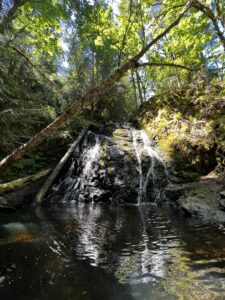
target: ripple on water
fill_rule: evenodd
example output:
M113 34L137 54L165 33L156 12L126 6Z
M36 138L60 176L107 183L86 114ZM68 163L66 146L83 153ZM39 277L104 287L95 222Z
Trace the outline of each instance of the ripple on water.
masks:
M18 299L94 299L127 300L135 299L139 300L148 299L178 299L182 297L186 299L223 299L225 292L225 236L211 226L205 224L177 218L168 211L150 205L111 207L96 205L76 205L73 202L72 207L66 206L44 208L33 215L24 212L13 215L8 215L5 223L0 226L0 278L0 299L14 299L16 294ZM28 243L21 240L14 243L5 242L20 233L25 232L33 237Z

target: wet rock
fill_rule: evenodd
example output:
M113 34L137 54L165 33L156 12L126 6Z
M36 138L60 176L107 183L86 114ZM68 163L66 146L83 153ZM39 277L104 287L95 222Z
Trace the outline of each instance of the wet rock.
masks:
M124 127L118 127L113 125L102 127L94 127L89 131L80 147L80 151L75 154L71 166L63 175L60 179L61 183L56 183L56 187L61 185L64 195L67 200L74 199L81 201L126 202L138 202L138 191L140 183L140 169L139 162L137 158L137 150L134 145L133 129L128 126ZM148 181L144 187L146 191L145 200L154 200L155 194L151 191L154 191L155 181L157 181L157 189L166 184L165 170L162 166L162 162L157 163L157 157L151 158L144 143L141 131L135 131L137 136L137 143L142 150L140 154L142 172L142 176ZM154 171L154 183L152 173ZM89 196L84 198L84 194ZM49 199L52 197L50 193Z
M222 199L225 199L225 191L221 191L223 192L220 192L220 195Z
M185 193L185 191L189 188L185 186L174 185L170 185L166 187L163 192L163 195L165 199L168 199L173 202L178 202L178 201Z
M225 199L221 199L219 203L220 203L221 209L225 209Z
M112 146L111 146L109 150L110 155L110 159L112 160L116 160L120 159L125 155L124 151L123 151L119 149L118 149L116 145Z
M169 203L174 203L176 207L180 209L186 216L190 216L204 219L210 222L216 223L225 222L225 214L223 210L225 209L225 199L220 197L223 196L223 192L221 196L221 191L224 187L225 183L223 177L219 178L215 176L213 177L207 176L198 181L180 184L176 184L170 185L164 189L163 196L165 201L169 201Z

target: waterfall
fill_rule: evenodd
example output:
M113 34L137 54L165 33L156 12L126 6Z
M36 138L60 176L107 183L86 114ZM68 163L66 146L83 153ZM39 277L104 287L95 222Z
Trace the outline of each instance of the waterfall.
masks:
M143 201L142 200L147 198L147 188L150 178L151 178L156 194L155 200L159 199L160 197L160 192L158 187L157 184L155 173L155 166L156 162L159 162L164 167L165 171L166 169L164 162L153 147L152 142L145 132L144 130L132 130L133 142L138 164L139 178L138 204L139 204ZM143 168L142 157L144 153L145 151L148 155L150 159L150 163L147 174L145 175L144 176Z
M133 129L130 124L124 125L113 124L104 126L94 127L88 132L82 142L72 155L70 163L66 166L58 180L52 188L52 193L48 194L51 201L56 201L101 202L126 203L140 203L148 201L155 202L160 196L160 189L167 185L165 165L154 147L152 142L144 131Z
M99 137L97 134L95 137L95 145L88 149L83 159L84 165L83 176L88 180L90 177L93 171L93 168L95 163L97 164L100 157L100 142Z
M137 159L138 164L139 180L138 198L138 204L140 204L142 197L142 192L143 194L142 188L143 190L143 181L144 181L142 169L141 151L140 142L139 144L137 140L138 138L138 132L137 130L133 130L132 133L133 139L133 143Z

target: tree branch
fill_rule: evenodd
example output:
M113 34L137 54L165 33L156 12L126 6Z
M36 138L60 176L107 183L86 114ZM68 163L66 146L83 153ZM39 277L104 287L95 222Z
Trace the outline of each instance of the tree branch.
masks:
M121 61L122 53L124 49L127 35L129 30L130 24L132 27L133 21L131 24L132 8L133 0L130 0L129 11L128 23L125 29L125 30L122 41L120 50L118 60L118 68L120 65Z
M137 65L140 58L154 45L163 37L171 31L180 21L186 13L190 7L190 1L185 8L179 15L175 21L173 22L142 49L138 54L134 56L114 72L108 79L104 80L98 85L89 90L81 99L81 102L72 104L66 111L46 127L43 129L27 142L0 161L0 172L1 172L14 162L20 159L29 151L33 149L45 140L48 136L56 131L65 125L67 121L71 120L76 113L80 112L82 108L91 104L92 104L95 99L112 88L116 82L118 82L128 71L133 69Z
M212 22L215 30L223 46L225 52L225 37L223 33L220 29L220 27L218 23L218 19L215 15L210 7L204 4L200 1L198 0L194 0L192 4L193 7L198 10L202 12L208 16L208 17ZM221 20L221 24L223 24L223 20Z
M189 9L192 3L192 0L190 2L189 0L185 8L180 14L177 19L168 26L162 33L157 36L150 42L144 47L143 47L141 51L130 60L134 61L136 65L136 63L147 51L163 37L167 35L171 30L172 29L179 24L180 21L184 16Z
M179 64L171 63L163 62L165 63L151 62L147 62L145 63L138 63L135 67L135 68L144 67L171 67L184 69L190 71L197 71L201 69L199 68L197 68L193 69L189 67Z

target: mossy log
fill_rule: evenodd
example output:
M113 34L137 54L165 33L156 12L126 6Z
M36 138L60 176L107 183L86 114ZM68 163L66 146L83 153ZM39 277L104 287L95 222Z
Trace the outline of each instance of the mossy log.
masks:
M52 169L46 169L48 170L41 171L33 175L22 178L17 179L6 183L0 184L0 195L13 191L19 188L21 188L28 184L36 181L42 178L50 173Z

